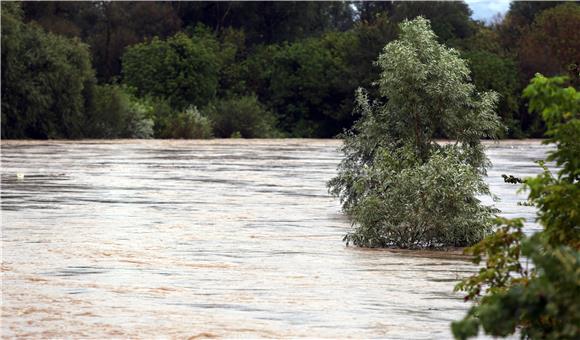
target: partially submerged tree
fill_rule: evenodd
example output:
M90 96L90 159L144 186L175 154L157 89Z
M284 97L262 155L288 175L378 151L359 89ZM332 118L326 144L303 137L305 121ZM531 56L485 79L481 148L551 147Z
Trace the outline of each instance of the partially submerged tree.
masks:
M355 230L344 238L358 246L415 248L426 247L464 246L478 242L491 228L491 219L494 209L481 204L476 195L489 194L488 188L483 180L488 164L480 138L495 137L501 126L494 110L498 96L493 92L477 93L475 86L470 83L469 69L465 61L460 58L458 52L438 43L427 19L419 17L414 20L402 22L400 38L386 45L377 63L383 69L378 83L381 100L370 101L364 89L358 91L356 103L362 117L344 137L343 151L346 157L339 166L338 175L329 182L330 192L341 199L343 209L352 219ZM451 143L438 144L434 138L444 135L451 139Z

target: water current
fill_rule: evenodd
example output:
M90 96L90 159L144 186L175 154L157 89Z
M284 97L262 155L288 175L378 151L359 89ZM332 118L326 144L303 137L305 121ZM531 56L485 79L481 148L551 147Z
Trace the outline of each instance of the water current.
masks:
M335 173L341 157L338 140L263 140L133 141L2 141L1 159L2 285L1 337L8 338L130 338L288 337L441 339L450 337L449 323L464 315L469 306L452 287L462 277L477 270L466 258L454 252L371 250L345 246L341 239L351 225L340 212L339 202L328 195L325 184ZM537 230L533 208L516 205L525 195L516 193L517 186L503 183L501 174L532 175L539 171L533 162L543 158L548 148L536 141L489 143L488 155L494 165L487 178L493 192L502 200L494 204L508 217L522 216L527 219L526 232Z

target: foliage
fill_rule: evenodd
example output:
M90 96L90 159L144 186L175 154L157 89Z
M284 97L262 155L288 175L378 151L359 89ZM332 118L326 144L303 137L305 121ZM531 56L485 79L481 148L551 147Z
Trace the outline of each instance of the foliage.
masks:
M165 40L155 38L149 42L134 45L127 49L123 57L123 82L137 89L137 94L141 96L147 95L155 97L167 98L173 107L181 110L189 105L203 106L210 102L216 94L218 82L219 60L217 53L217 42L213 36L201 27L194 30L194 35L190 37L183 33L179 33Z
M546 142L556 144L556 150L548 155L547 160L555 162L561 169L555 178L545 167L543 173L532 179L528 179L525 184L530 193L529 198L540 210L539 221L544 227L543 234L551 245L565 244L577 249L580 248L580 198L580 138L580 111L580 93L572 87L561 88L566 79L562 77L548 78L538 75L524 91L524 96L530 99L530 109L538 112L546 123L548 129L547 134L548 138Z
M466 300L474 300L479 303L472 307L465 318L452 324L452 330L455 337L463 339L477 335L480 326L488 334L495 336L507 336L518 330L523 338L576 339L580 336L580 306L577 298L580 294L580 237L579 222L580 172L579 168L580 144L577 137L580 133L579 107L580 95L573 87L562 88L566 78L558 77L549 79L538 74L524 92L524 96L530 99L530 109L539 112L546 123L550 138L547 143L556 143L556 150L549 153L547 160L556 162L560 169L555 177L541 162L544 171L536 177L523 179L524 188L529 190L528 201L538 208L538 220L544 229L529 238L522 235L522 220L501 220L502 227L498 231L466 251L476 256L474 263L480 264L483 253L487 255L485 268L480 269L479 273L462 281L455 289L467 292ZM523 255L533 263L533 270L528 271L523 269L519 261ZM506 181L518 181L506 176Z
M91 46L92 57L99 81L111 82L120 75L121 68L121 57L126 47L156 36L165 37L172 35L181 29L181 20L169 2L133 2L99 1L86 2L74 1L48 1L44 2L22 2L27 19L38 23L48 31L70 37L78 37Z
M164 129L160 133L160 137L164 138L185 139L206 139L212 137L212 130L211 121L206 117L202 115L196 107L191 106L186 109L179 112L170 117L166 124Z
M382 71L378 86L384 101L370 102L366 93L360 89L357 98L357 108L363 117L355 123L353 130L344 135L345 140L342 149L346 156L339 166L338 175L329 182L330 192L341 199L344 211L350 216L357 227L353 233L346 236L346 240L362 246L436 247L472 244L480 240L490 227L491 208L481 205L476 194L490 194L482 178L488 162L479 138L494 136L500 127L499 119L493 111L497 100L495 93L476 93L474 84L469 83L469 70L465 61L459 58L458 52L439 44L426 19L419 18L401 23L401 35L399 39L386 45L378 61ZM440 145L434 141L440 133L455 140L454 144Z
M20 3L2 3L2 49L1 53L2 63L2 138L78 138L82 136L82 130L85 117L85 92L90 90L94 83L94 73L91 68L88 47L77 39L70 39L46 32L35 25L22 23Z
M537 15L528 33L519 40L519 50L520 66L524 75L528 78L539 72L551 76L565 74L571 70L577 74L580 70L579 68L580 43L577 38L577 33L580 29L580 7L578 3L570 2L548 9Z
M87 114L87 126L84 132L84 136L95 138L149 138L153 137L153 129L154 121L151 105L144 100L140 100L133 96L127 88L117 85L97 85L92 93L90 103Z
M267 101L279 117L281 126L284 130L298 137L312 137L313 135L323 137L333 137L345 127L344 120L349 121L349 113L352 109L353 93L356 87L357 74L353 74L349 66L355 61L350 59L349 52L356 49L357 42L355 36L350 33L330 33L318 38L305 40L281 46L273 56L267 77L269 81ZM302 123L315 127L311 134L298 128Z
M359 226L355 232L347 235L345 240L359 246L370 247L386 247L411 248L452 246L459 247L469 245L478 241L491 231L490 217L493 209L481 207L476 195L480 193L487 193L487 187L473 167L461 160L461 155L455 147L433 153L426 162L420 163L414 157L412 150L408 149L391 153L386 148L376 157L366 177L359 177L354 188L362 198L349 212L352 218Z
M480 269L478 274L468 278L457 285L456 290L461 290L466 292L465 300L475 300L479 298L482 293L491 294L503 291L515 284L529 281L531 273L521 265L521 242L523 235L523 219L508 219L497 217L494 222L497 228L494 233L485 238L475 245L467 249L465 253L473 256L473 262L479 265L484 257L486 260L486 266Z
M84 133L89 137L96 138L112 138L119 137L125 129L126 121L126 113L130 104L130 99L126 92L118 86L110 85L97 85L93 90L90 97L87 118L87 126Z
M245 77L247 70L244 62L246 55L246 38L244 32L232 29L227 29L222 32L219 37L219 50L220 62L219 83L217 96L221 98L247 95L252 92L247 86Z
M537 71L549 74L568 72L574 85L580 85L577 56L578 4L557 2L512 2L505 18L498 18L490 25L470 19L470 8L465 2L232 2L111 2L107 1L79 2L35 2L7 3L3 5L3 56L17 56L3 65L12 68L2 74L25 74L15 82L25 94L11 96L11 101L21 101L18 96L50 106L47 93L36 80L16 68L28 65L43 78L51 74L55 77L70 71L52 69L42 62L42 58L56 60L65 48L53 53L59 43L48 44L35 43L32 49L38 52L27 55L22 42L34 40L31 27L43 27L55 39L78 45L76 62L58 63L62 69L75 64L84 83L61 91L81 92L83 99L68 106L59 101L63 114L45 108L35 111L39 104L22 106L30 113L5 116L3 136L16 138L84 137L84 131L97 130L83 122L82 101L90 101L95 75L100 84L122 83L136 89L136 96L156 107L157 103L167 103L172 114L161 113L154 126L156 137L160 135L169 119L190 105L202 108L217 100L255 95L277 117L279 126L287 136L331 137L352 126L359 116L351 114L355 88L359 86L367 87L373 99L381 96L379 88L370 85L377 80L380 66L372 63L383 47L397 36L397 24L420 15L428 18L439 40L461 50L463 57L469 60L473 81L480 91L493 90L499 94L498 111L508 128L508 137L542 137L545 130L540 116L526 112L526 102L516 95ZM14 21L9 17L15 18L25 30L14 30ZM28 32L16 39L11 32ZM86 64L91 58L94 72ZM436 136L448 137L440 130ZM10 8L18 8L16 17Z
M356 76L358 82L358 86L368 89L373 96L379 96L371 85L378 80L379 69L374 61L386 44L395 39L398 35L398 26L389 19L386 12L371 13L365 14L373 17L358 22L352 30L358 44L348 47L350 58L349 66L352 70L351 73ZM389 2L361 2L366 7L385 6L392 5Z
M503 57L495 53L479 50L461 53L463 57L468 60L474 83L479 90L493 90L499 94L498 111L503 123L508 127L507 136L515 137L522 135L518 114L519 108L519 99L517 94L519 90L517 68L515 61L511 58L507 57Z
M537 16L546 10L564 3L561 1L514 1L510 3L509 10L506 14L504 19L496 24L502 46L511 51L516 51L518 48L518 42L521 38L529 33L529 27Z
M538 72L553 76L558 74L569 73L572 82L575 82L576 86L580 84L577 56L580 52L575 33L579 28L579 5L575 3L551 2L531 2L512 2L509 10L504 19L496 23L492 28L497 34L501 49L497 52L516 61L518 68L518 89L523 89L534 75ZM545 127L541 118L536 112L527 110L525 100L520 100L518 120L522 130L526 135L534 137L543 137Z
M244 31L251 45L270 44L276 44L288 41L289 42L319 35L327 31L342 31L351 27L353 22L353 9L348 2L320 2L316 1L300 2L286 2L266 1L262 2L250 1L225 1L223 2L190 2L176 3L177 11L185 26L200 23L212 28L216 32L229 27Z
M154 122L151 116L151 106L144 102L140 101L132 101L128 111L126 128L122 136L126 138L134 138L145 139L152 138L154 133L153 126L154 128Z
M263 138L274 137L278 135L276 129L276 117L270 112L257 100L256 96L246 96L236 98L220 100L214 103L208 107L208 114L212 121L214 130L216 137L224 138L228 138L235 135L244 138Z
M394 2L394 7L392 11L391 20L398 23L406 19L411 19L420 16L430 20L432 28L434 32L442 42L448 43L452 40L467 38L473 33L470 23L470 19L471 11L465 2L455 1L407 1Z
M487 334L495 336L507 336L513 334L518 328L522 338L571 339L577 339L580 334L580 310L577 298L580 293L580 255L578 251L566 246L562 246L547 249L539 234L528 240L522 241L522 255L528 257L530 261L534 263L536 276L529 278L523 278L519 280L512 280L512 284L506 288L490 290L486 296L481 299L480 304L470 309L467 316L463 320L452 323L452 330L456 338L462 339L477 336L479 327L482 327Z

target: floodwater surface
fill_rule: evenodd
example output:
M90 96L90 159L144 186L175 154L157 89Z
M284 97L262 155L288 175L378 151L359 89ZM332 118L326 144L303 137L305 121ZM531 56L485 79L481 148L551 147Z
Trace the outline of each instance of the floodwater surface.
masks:
M477 270L463 256L439 252L419 252L359 249L345 246L341 239L351 226L340 212L339 202L327 194L326 182L333 177L341 157L336 140L270 140L36 142L2 141L2 216L2 337L67 338L237 337L418 338L450 338L449 322L461 318L469 307L452 288L459 279ZM524 216L527 220L527 233L535 229L533 208L516 205L525 196L515 194L517 187L503 182L500 174L531 175L539 171L533 161L544 158L547 148L535 141L490 144L488 154L494 164L487 178L494 193L502 200L496 204L507 217Z

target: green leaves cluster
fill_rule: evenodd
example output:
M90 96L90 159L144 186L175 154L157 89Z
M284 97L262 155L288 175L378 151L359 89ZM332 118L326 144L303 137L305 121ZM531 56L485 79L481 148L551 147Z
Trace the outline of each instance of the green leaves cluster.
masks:
M236 45L236 39L243 39L239 32L232 30L226 32L220 39L203 26L198 26L189 34L179 33L164 40L157 38L129 47L123 57L123 67L124 83L136 89L138 95L167 106L160 110L156 120L157 124L158 136L165 138L207 138L213 135L222 138L228 138L236 133L245 138L262 138L277 135L276 126L277 118L259 102L256 96L247 90L243 78L246 66L237 59L242 47Z
M357 43L355 36L350 32L340 33L327 33L319 38L313 38L281 46L276 52L272 59L271 74L265 75L269 80L269 95L267 100L281 118L282 127L295 136L310 136L333 137L350 118L352 110L352 102L353 90L360 75L352 74L351 65L361 61L352 59L349 53Z
M344 159L339 166L338 175L329 182L330 192L341 199L344 211L352 218L355 230L344 238L358 246L375 247L395 246L407 248L461 246L473 244L491 230L491 219L494 209L482 205L476 196L490 193L482 178L489 164L479 139L495 136L502 125L493 111L498 97L492 92L478 93L469 78L469 70L465 61L459 58L458 52L438 43L435 34L431 31L428 20L420 17L412 21L405 21L400 26L400 39L386 45L377 63L383 70L378 84L381 100L370 101L365 90L359 90L356 105L362 117L344 137ZM434 140L438 134L444 134L455 141L441 146Z
M374 98L380 96L378 89L369 87L378 77L379 66L372 63L384 45L397 37L399 22L421 15L429 19L439 41L458 49L469 62L471 77L479 92L491 90L499 94L498 111L502 121L509 129L499 137L542 137L545 129L537 113L528 114L519 93L536 71L551 75L568 71L579 80L576 56L580 53L575 33L578 29L579 5L575 3L543 2L513 2L505 18L485 24L471 19L469 6L464 2L231 2L48 2L3 3L2 38L4 111L4 138L75 138L105 136L87 133L101 128L89 126L87 107L95 81L102 85L128 84L132 94L156 107L167 104L173 112L154 113L154 137L170 136L170 121L192 105L207 115L206 107L217 101L241 100L255 96L260 104L276 116L277 127L287 137L332 137L351 126L360 117L352 114L355 89L359 86L367 87ZM438 129L437 136L455 138ZM56 65L44 64L45 59Z
M526 282L531 275L529 271L522 266L521 259L521 242L523 235L523 219L507 219L499 217L493 222L496 228L494 233L485 238L475 245L469 248L466 252L474 257L473 262L478 265L486 258L486 266L480 269L478 275L470 277L460 283L456 286L456 290L461 290L466 292L465 300L477 300L483 294L491 294L506 290L509 287L520 282Z
M168 99L171 105L177 109L183 109L190 105L202 106L208 104L215 96L218 84L219 60L217 42L210 33L201 28L192 37L183 33L179 33L165 40L157 38L129 47L123 56L123 77L125 83L136 89L138 95L159 97Z
M115 85L97 85L93 87L88 99L85 136L96 138L152 138L154 134L154 118L153 108L149 102L139 99L131 93L130 89L123 86Z
M2 50L1 54L2 64L2 138L80 138L84 132L85 110L85 94L94 84L94 72L91 67L88 46L75 39L70 39L46 32L38 26L23 24L21 11L18 3L2 3Z
M451 325L455 337L463 339L477 335L480 327L488 334L495 336L507 336L518 330L523 338L576 339L580 336L580 305L577 300L580 295L580 201L580 171L578 165L580 157L580 115L578 109L580 105L580 94L572 87L563 88L566 79L562 77L548 78L537 75L525 90L523 95L530 99L530 108L542 116L546 124L550 138L545 142L556 144L556 150L549 153L547 160L556 162L560 169L555 177L540 161L544 171L536 177L524 179L524 188L529 191L528 202L538 207L538 220L543 227L542 231L530 237L525 237L522 232L522 220L499 220L502 226L498 231L466 251L475 256L475 263L479 264L485 255L486 264L477 275L464 279L455 289L467 292L466 300L474 300L479 303L471 308L464 319ZM530 271L524 270L520 263L520 257L525 257L532 263Z
M478 193L487 192L487 188L473 167L461 160L456 149L449 148L433 152L427 162L419 162L411 157L412 153L390 153L385 149L377 156L366 177L358 179L355 185L357 189L370 188L349 211L350 216L358 225L356 231L347 235L344 240L360 246L410 248L453 246L458 247L473 244L491 231L490 215L494 210L481 205L475 197Z
M244 138L270 138L279 135L275 128L276 125L276 116L265 108L265 106L258 101L256 96L244 96L228 99L218 100L211 104L207 109L208 115L212 122L216 136L222 138L229 138L233 136L238 136Z
M205 139L213 137L212 122L207 116L202 115L196 107L192 106L173 114L167 123L162 134L163 138L184 139Z

